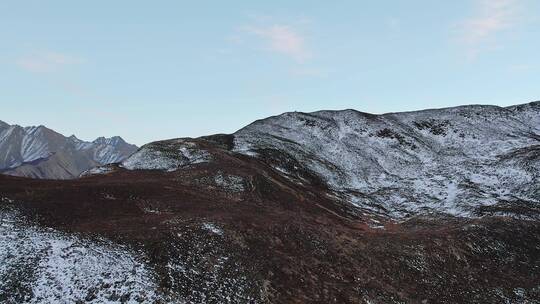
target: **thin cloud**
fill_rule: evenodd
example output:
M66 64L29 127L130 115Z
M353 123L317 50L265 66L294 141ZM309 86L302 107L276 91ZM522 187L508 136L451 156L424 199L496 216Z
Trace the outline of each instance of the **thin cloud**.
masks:
M65 54L54 52L44 52L42 53L37 53L19 58L16 63L19 67L27 71L35 73L48 73L57 71L65 67L81 63L81 60L75 57Z
M470 18L464 21L461 25L461 39L467 46L469 55L474 58L478 53L487 48L491 48L490 43L493 43L499 33L512 28L517 25L520 20L520 13L522 4L522 0L476 0L478 8L476 14Z
M299 62L303 62L311 57L311 54L306 45L305 37L296 30L290 26L284 25L279 25L275 25L260 27L256 27L250 26L243 29L247 32L253 34L263 40L265 45L270 51L287 56Z

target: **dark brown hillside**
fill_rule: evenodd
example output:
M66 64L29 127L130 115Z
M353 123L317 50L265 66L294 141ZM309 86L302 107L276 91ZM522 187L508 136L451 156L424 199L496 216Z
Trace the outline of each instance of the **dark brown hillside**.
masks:
M197 143L211 153L214 161L190 165L173 172L150 170L129 171L118 167L112 173L65 181L37 180L0 176L0 195L3 199L3 208L16 208L40 226L92 237L100 236L142 251L157 274L160 288L166 302L186 300L190 303L502 303L538 303L540 298L540 225L538 221L499 217L488 217L473 219L433 216L415 217L399 222L355 210L331 195L322 184L307 179L302 184L277 172L260 160L230 152L226 145L204 140Z

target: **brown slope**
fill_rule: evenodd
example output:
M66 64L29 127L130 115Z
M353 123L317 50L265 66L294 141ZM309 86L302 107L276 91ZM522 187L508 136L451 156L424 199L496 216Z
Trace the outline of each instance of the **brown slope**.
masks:
M176 172L146 171L128 171L118 167L113 173L68 181L45 181L0 176L0 196L14 200L15 207L32 217L41 225L73 233L96 234L138 247L146 252L161 276L161 286L165 291L195 303L226 303L220 295L230 295L233 303L368 303L495 303L504 301L523 302L526 297L532 304L539 301L540 261L540 226L537 221L520 221L509 218L460 219L456 218L420 218L401 223L387 222L384 229L371 229L367 224L372 215L357 215L339 202L328 198L325 189L315 182L300 185L285 178L259 160L229 152L223 145L201 141L200 145L212 153L213 161L184 167ZM225 281L229 277L248 278L243 294L231 293L216 285L201 289L210 279L203 274L210 272L211 261L224 252L231 258L216 280ZM213 237L204 243L197 241L202 231L197 227L206 222L216 223L225 230L223 237ZM189 273L180 272L167 276L166 266L178 258L188 260Z

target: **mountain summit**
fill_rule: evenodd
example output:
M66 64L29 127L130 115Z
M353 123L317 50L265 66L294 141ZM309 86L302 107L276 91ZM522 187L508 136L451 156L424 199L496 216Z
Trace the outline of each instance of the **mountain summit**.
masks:
M92 167L121 161L135 151L137 147L127 143L120 137L105 138L101 137L92 142L86 142L79 139L74 135L67 137L43 126L22 127L18 125L11 125L0 121L0 172L4 174L37 178L56 179L67 179L76 177L83 171Z

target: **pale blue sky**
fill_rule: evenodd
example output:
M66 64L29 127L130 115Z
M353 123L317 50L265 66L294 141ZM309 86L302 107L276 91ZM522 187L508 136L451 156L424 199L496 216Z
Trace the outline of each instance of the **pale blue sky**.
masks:
M308 111L353 108L361 111L377 113L477 103L505 105L540 100L540 0L380 1L46 1L0 1L0 120L23 125L44 124L67 135L75 134L88 141L98 136L120 135L130 142L140 144L159 139L232 132L254 120L288 111Z

